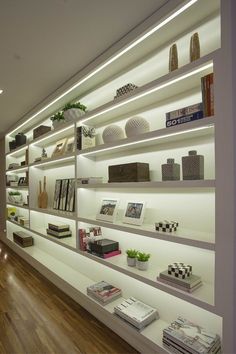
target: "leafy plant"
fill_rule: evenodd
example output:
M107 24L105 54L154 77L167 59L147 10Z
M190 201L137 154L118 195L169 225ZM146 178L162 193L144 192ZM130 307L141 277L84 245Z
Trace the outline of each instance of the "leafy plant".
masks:
M22 194L20 192L16 191L12 191L8 193L10 196L19 196Z
M138 251L134 249L129 249L125 251L127 252L126 253L129 258L136 258L136 257L138 253Z
M87 108L87 107L79 102L75 102L77 103L67 103L62 110L63 110L63 112L70 109L74 108L79 109L85 112Z
M53 121L57 121L64 120L65 119L63 113L64 112L57 112L57 113L53 115L50 119Z
M138 252L136 257L138 261L143 262L147 262L149 259L151 255L143 252Z

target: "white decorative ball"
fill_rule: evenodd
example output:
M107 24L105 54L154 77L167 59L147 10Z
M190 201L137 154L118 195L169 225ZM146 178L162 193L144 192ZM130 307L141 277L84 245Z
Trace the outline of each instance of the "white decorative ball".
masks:
M148 121L144 118L140 116L137 116L130 118L127 122L125 126L125 130L127 137L130 137L149 132L150 128Z
M102 134L102 136L104 143L107 143L121 139L122 139L125 137L123 129L120 126L116 125L113 124L105 128Z

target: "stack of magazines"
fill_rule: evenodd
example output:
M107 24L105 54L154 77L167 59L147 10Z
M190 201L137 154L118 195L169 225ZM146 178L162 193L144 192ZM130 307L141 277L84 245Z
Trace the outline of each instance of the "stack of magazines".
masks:
M101 281L88 287L87 288L87 294L96 300L101 304L104 305L108 303L121 296L122 294L122 290L104 281Z
M221 354L221 344L219 335L207 332L201 327L179 316L170 326L163 330L163 343L165 347L172 352L178 354Z
M119 316L138 329L141 330L155 320L159 318L159 316L157 310L142 302L132 297L131 297L121 302L123 303L119 305L115 306L114 310L115 314Z

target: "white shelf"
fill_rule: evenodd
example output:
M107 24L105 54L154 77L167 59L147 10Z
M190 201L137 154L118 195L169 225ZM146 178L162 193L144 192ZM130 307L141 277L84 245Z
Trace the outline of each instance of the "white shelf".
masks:
M53 157L45 159L44 160L33 163L30 164L29 167L36 167L42 169L47 169L55 166L59 167L60 166L66 166L71 165L75 163L75 153L71 153L73 154L67 154L57 157Z
M29 145L32 146L44 147L52 143L69 136L74 135L74 131L75 125L73 122L68 122L70 123L65 122L60 125L55 129L53 129L50 131L31 141Z
M26 206L17 204L11 203L7 201L6 204L12 206L23 209L29 210L29 206Z
M215 251L215 243L211 240L213 239L213 235L203 232L193 230L189 230L178 228L177 232L170 233L154 231L155 227L154 225L146 225L138 226L128 225L118 221L111 223L103 221L97 220L93 217L90 218L78 217L77 221L81 222L99 226L103 227L133 234L141 235L143 237L147 237L171 242L185 245L205 249Z
M78 152L78 157L79 155L92 157L108 155L128 150L130 153L130 150L139 148L148 147L155 145L164 144L169 144L173 142L182 141L186 139L192 139L201 137L206 136L214 137L214 131L215 117L208 117L199 120L168 128L165 128L158 130L142 134L131 138L127 138L123 139L110 143L104 144L88 149L82 150Z
M8 169L7 168L6 173L19 173L28 171L28 165L24 166L20 166L16 168L12 169Z
M15 157L16 158L21 156L24 155L24 154L26 150L29 146L29 144L27 143L23 145L7 153L6 152L6 157L11 156L11 157Z
M104 183L78 184L76 188L91 189L107 189L107 190L115 188L116 189L125 189L129 188L134 189L147 189L147 193L149 189L178 189L215 189L215 180L185 180L183 181L165 181L135 182L124 182Z
M22 225L15 221L7 219L6 221L13 224L18 226L26 230L30 231L30 228Z
M37 208L33 207L35 208L30 208L30 211L33 211L45 214L52 215L59 217L61 217L67 219L76 220L76 216L75 213L71 212L62 211L53 209L47 209Z
M213 70L212 65L214 59L217 54L218 50L205 56L176 70L165 75L145 85L122 97L105 104L81 117L79 121L85 124L89 123L91 125L96 126L112 122L121 118L120 117L138 113L138 112L146 107L157 105L164 100L197 87L201 88L201 78Z
M24 190L28 190L29 188L29 186L6 186L6 189L11 189Z

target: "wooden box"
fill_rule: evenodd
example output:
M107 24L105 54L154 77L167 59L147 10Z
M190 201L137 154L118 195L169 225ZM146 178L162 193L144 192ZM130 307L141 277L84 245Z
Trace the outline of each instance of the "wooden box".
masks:
M150 181L149 168L149 164L147 163L142 163L134 162L136 163L132 163L117 165L109 166L108 168L109 178L108 183L114 182L139 182Z
M49 126L40 125L40 126L34 129L33 132L33 139L35 139L44 134L50 131L51 131L51 127Z
M28 234L22 231L18 231L20 232L13 232L13 238L14 242L18 244L20 246L24 248L24 247L28 247L33 245L33 237Z

